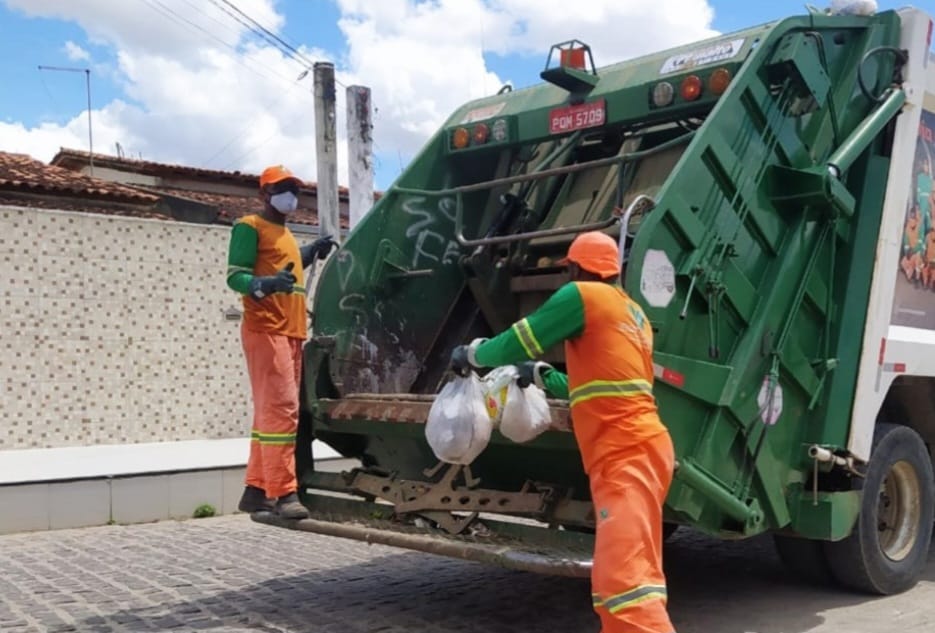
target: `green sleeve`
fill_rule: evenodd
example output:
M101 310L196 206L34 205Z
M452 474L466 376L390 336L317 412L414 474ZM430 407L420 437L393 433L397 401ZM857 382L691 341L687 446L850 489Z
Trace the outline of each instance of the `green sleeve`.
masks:
M567 400L569 398L568 381L567 374L554 369L543 371L542 378L546 392L550 395L555 398Z
M258 239L256 228L244 223L236 223L232 229L228 255L227 284L230 288L242 294L249 294L249 285L253 277L253 272L256 259Z
M568 283L560 288L534 313L515 323L507 330L480 345L475 351L475 360L480 366L493 367L517 363L542 356L550 348L566 339L575 337L584 330L584 307L580 292L575 283Z

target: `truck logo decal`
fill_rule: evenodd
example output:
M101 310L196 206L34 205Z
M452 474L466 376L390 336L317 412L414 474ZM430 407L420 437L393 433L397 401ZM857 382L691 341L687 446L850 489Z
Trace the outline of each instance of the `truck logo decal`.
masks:
M495 104L481 107L470 110L465 115L459 122L461 125L483 120L493 117L500 113L506 105L506 101Z
M741 52L745 39L742 38L720 42L701 48L674 55L665 60L659 72L662 75L688 70L700 66L730 59L736 56Z

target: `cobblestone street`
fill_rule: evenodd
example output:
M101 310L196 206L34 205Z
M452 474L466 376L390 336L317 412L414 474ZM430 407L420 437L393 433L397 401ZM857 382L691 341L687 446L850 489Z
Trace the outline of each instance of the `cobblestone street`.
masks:
M411 633L415 631L492 633L597 631L597 622L590 609L588 582L515 572L418 553L263 526L241 515L208 519L0 536L0 632L13 633L184 631L297 633L303 632ZM923 582L908 594L877 600L829 589L812 589L786 576L767 539L723 543L687 532L677 534L666 549L673 617L681 633L870 633L928 631L935 616L935 564L930 563Z

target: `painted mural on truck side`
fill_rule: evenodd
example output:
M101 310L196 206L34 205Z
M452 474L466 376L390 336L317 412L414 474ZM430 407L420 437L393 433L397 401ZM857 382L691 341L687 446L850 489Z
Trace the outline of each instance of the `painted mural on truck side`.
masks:
M910 194L908 199L900 252L892 318L892 325L935 329L935 187L933 183L935 159L935 113L931 103L926 102L927 109L922 111L912 173Z

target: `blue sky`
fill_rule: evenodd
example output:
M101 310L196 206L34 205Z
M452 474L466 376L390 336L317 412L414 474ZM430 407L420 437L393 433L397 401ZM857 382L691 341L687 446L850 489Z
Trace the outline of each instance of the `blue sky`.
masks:
M571 4L564 0L379 0L89 0L0 0L0 150L25 152L47 161L60 146L87 149L86 93L83 73L40 71L38 65L91 68L95 151L114 154L118 141L129 155L219 169L259 170L264 163L284 161L309 180L315 180L311 77L295 81L304 66L243 27L234 19L236 7L298 49L306 60L333 60L340 84L359 83L373 89L377 187L387 187L436 126L461 101L495 92L506 80L520 87L537 81L550 43L577 37L596 45L599 65L721 32L727 32L804 11L804 3L784 0L581 0ZM935 0L920 0L914 5L935 14ZM343 135L343 96L339 87L339 135ZM905 4L883 0L881 10ZM577 15L566 14L573 4Z

